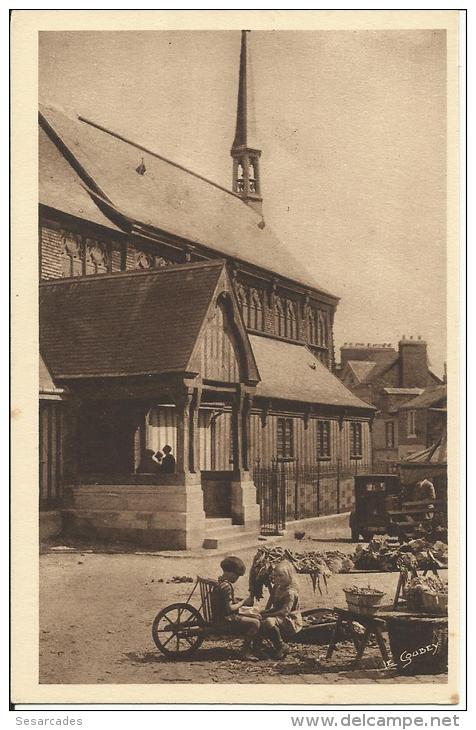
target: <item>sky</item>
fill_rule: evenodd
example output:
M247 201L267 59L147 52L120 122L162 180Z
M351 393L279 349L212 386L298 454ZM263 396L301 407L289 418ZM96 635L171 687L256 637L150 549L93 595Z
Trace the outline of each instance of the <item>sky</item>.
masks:
M432 368L441 375L446 353L446 32L429 30L390 31L311 31L254 31L247 36L252 70L255 134L262 150L260 169L265 221L289 248L293 256L303 262L323 288L340 297L335 320L335 349L348 342L397 344L402 335L426 339ZM231 146L234 134L240 45L239 31L77 31L40 33L39 99L83 115L231 189Z

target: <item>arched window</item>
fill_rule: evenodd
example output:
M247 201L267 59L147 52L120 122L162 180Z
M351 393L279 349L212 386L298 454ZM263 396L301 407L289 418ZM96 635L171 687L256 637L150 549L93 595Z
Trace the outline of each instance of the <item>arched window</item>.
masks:
M237 192L243 192L244 190L244 171L243 167L241 163L238 163L237 174L237 179L236 183L237 187Z
M108 270L108 259L105 245L92 239L87 239L86 244L85 273L90 274L106 273Z
M255 166L253 162L250 162L248 175L249 175L249 188L251 192L256 192L257 188L256 183L256 179Z
M246 327L250 327L250 310L248 298L248 293L246 289L243 285L239 284L236 291L237 295L238 302L241 310L243 320Z
M296 307L295 303L290 300L288 300L286 304L286 336L291 339L298 339Z
M286 335L286 318L284 309L282 301L279 297L276 297L274 307L274 325L275 333L280 336L285 337Z
M318 344L318 334L317 315L316 310L310 309L308 315L307 323L308 327L308 342L312 344Z
M328 337L327 332L327 325L326 316L323 312L319 311L318 318L318 344L323 347L327 346L327 341Z
M71 233L64 233L62 237L62 271L63 277L72 277L81 276L83 273L83 268L84 252L82 243L79 236Z
M249 326L253 329L263 331L263 306L261 296L258 290L254 289L251 289L250 294L250 322Z

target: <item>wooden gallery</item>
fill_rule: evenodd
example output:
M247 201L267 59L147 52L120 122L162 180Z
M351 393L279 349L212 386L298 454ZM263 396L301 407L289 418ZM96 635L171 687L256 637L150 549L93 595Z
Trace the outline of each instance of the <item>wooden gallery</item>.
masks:
M52 106L40 107L39 122L40 211L40 519L43 536L60 529L103 539L127 539L156 547L188 549L200 546L217 531L258 531L261 521L254 476L256 468L287 461L342 469L344 507L350 506L352 470L370 468L372 407L353 395L334 374L333 321L338 299L320 288L263 221L259 148L248 132L246 33L242 33L236 131L232 149L233 189L226 189L80 116L71 118ZM168 469L157 467L153 455L164 450L170 455Z

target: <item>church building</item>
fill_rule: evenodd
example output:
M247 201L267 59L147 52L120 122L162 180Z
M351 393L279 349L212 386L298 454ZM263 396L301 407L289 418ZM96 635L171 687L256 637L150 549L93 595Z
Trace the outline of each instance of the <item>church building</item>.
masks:
M307 267L301 266L265 222L263 215L262 173L264 166L258 141L252 136L248 103L247 32L241 34L236 131L231 150L232 187L226 189L84 117L68 115L53 105L39 106L40 403L40 507L45 533L60 521L65 532L109 539L124 539L161 548L197 548L227 522L231 529L259 531L260 515L254 470L278 463L335 466L343 476L371 468L371 425L375 408L357 397L334 374L333 322L339 298L321 288ZM174 469L155 469L152 455L168 446ZM350 506L352 495L349 486L341 508Z

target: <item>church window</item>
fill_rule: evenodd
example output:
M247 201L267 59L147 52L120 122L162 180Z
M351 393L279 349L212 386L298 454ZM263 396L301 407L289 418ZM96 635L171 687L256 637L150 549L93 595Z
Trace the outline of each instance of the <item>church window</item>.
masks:
M86 242L85 265L85 271L86 275L104 273L108 272L108 258L105 244L88 238Z
M309 343L314 344L318 344L318 334L317 317L317 313L314 309L310 309L308 315L308 339Z
M83 273L83 248L81 240L79 236L72 233L64 233L62 239L62 252L61 256L62 262L62 271L63 277L72 277L81 276Z
M246 288L242 285L237 285L237 295L238 301L241 311L243 320L246 327L250 327L250 310L248 296L248 292Z
M250 309L249 307L250 320L249 324L250 328L261 331L263 330L263 308L261 296L258 290L254 289L251 289L250 294Z
M286 335L286 318L282 301L279 297L276 297L274 307L274 319L275 333L280 336L285 337Z
M327 323L325 314L319 310L318 317L318 345L325 347L327 346Z
M288 338L293 339L298 339L296 307L295 303L289 300L288 299L286 306L286 334Z

